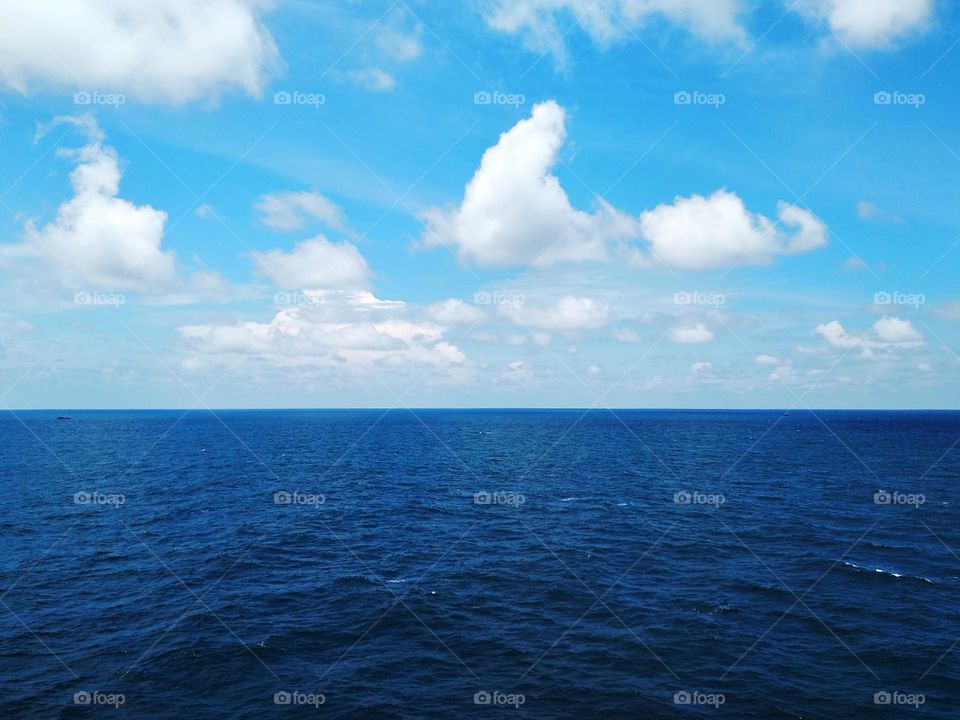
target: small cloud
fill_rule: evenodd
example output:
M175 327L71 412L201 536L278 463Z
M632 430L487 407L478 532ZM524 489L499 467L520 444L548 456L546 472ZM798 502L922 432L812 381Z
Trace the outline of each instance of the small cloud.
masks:
M260 215L260 221L266 226L276 230L289 231L300 229L306 226L311 219L319 221L336 230L346 230L347 226L343 211L334 203L323 195L311 192L300 192L284 191L280 192L265 194L260 197L255 206Z
M843 263L843 269L849 272L858 272L866 270L869 270L869 264L861 258L856 256L852 256Z
M336 76L342 83L354 85L373 92L385 92L392 91L396 86L396 79L389 73L378 68L364 68L337 72Z
M194 209L194 214L199 217L205 219L211 219L217 217L216 212L212 205L207 204L203 204Z
M715 339L715 334L702 323L697 323L693 325L679 326L672 329L669 334L670 339L674 342L682 344L697 344L709 342Z
M911 321L892 317L884 317L874 323L870 331L859 335L850 335L840 322L836 320L818 326L815 331L832 346L840 348L861 348L865 355L870 355L874 349L915 348L923 345L925 341L923 334L914 327Z
M767 354L759 354L754 359L755 364L762 366L776 366L780 364L780 359L774 356Z
M641 335L632 330L627 328L615 328L612 332L613 338L620 342L627 343L638 343L642 341Z
M905 220L879 207L875 204L866 200L860 200L857 205L857 214L860 219L883 223L898 224L904 224Z

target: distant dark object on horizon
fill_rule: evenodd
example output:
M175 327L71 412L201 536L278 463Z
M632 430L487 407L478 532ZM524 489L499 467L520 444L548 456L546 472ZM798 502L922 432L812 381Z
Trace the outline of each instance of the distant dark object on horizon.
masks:
M68 420L72 419L70 417L66 416L58 416L57 419L59 421Z

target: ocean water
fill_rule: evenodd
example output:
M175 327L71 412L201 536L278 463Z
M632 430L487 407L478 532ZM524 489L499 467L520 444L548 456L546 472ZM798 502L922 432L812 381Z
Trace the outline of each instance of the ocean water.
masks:
M960 717L960 413L640 411L399 411L24 412L0 414L0 529L0 716L12 718L134 717L139 718L809 718Z

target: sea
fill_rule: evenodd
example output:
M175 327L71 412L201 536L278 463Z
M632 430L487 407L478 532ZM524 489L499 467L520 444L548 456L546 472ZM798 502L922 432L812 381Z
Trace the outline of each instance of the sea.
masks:
M21 411L0 413L0 718L35 718L960 718L960 412L772 411L396 410L318 411Z

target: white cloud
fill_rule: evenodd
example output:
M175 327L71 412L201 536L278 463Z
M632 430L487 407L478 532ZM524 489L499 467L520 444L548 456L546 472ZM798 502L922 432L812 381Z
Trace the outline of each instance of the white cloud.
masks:
M260 215L261 222L268 227L278 230L290 231L303 228L311 219L319 221L334 229L344 231L347 225L342 209L323 195L312 192L302 192L285 191L265 194L260 197L255 206Z
M884 47L899 37L919 30L928 24L933 14L933 0L808 0L798 6L800 11L818 20L825 20L842 42L855 47Z
M368 293L326 292L317 295L318 301L280 310L269 322L241 322L233 324L183 325L178 330L195 366L207 358L213 359L240 354L280 367L324 367L348 370L356 363L371 363L394 367L411 364L443 366L460 365L466 362L466 356L454 345L443 339L444 328L434 323L403 316L411 310L405 303L381 300Z
M411 28L407 29L410 13L398 8L391 16L387 22L381 24L376 35L376 42L380 49L389 57L398 61L410 61L419 57L422 51L422 44L423 26L418 22L414 22Z
M550 174L566 136L564 109L551 100L535 106L531 117L523 120L501 136L497 144L485 151L479 168L467 186L461 206L450 210L432 208L422 214L428 225L423 240L426 246L454 245L465 262L483 266L546 265L561 262L605 259L607 242L632 236L635 232L634 222L603 202L594 214L573 208L557 177Z
M642 339L638 333L628 328L615 328L612 332L613 338L620 342L629 343L639 343Z
M566 137L564 109L553 100L535 105L532 115L501 135L499 142L484 153L480 167L466 187L461 206L451 209L430 208L422 214L427 226L422 239L425 246L454 245L463 261L473 265L499 267L522 265L544 266L557 263L608 259L609 244L641 238L649 244L649 254L668 266L694 270L771 263L777 256L808 252L827 244L827 226L809 211L783 202L778 205L779 223L795 230L788 232L763 215L750 213L737 195L722 188L710 196L677 197L673 204L663 204L634 218L601 200L595 213L574 209L557 176L550 174ZM634 252L641 264L651 264L653 258L638 251Z
M873 329L880 341L891 344L902 345L912 345L920 343L924 340L923 334L915 328L910 320L904 320L894 317L884 317L873 324Z
M911 321L892 317L884 317L874 323L870 331L858 336L849 334L840 322L835 320L828 323L819 325L816 329L817 333L831 345L840 348L861 348L867 353L874 349L905 348L915 348L924 345L924 335L913 326Z
M234 90L258 96L267 79L280 62L274 41L259 19L260 10L270 4L264 0L59 0L55 2L0 2L0 85L21 93L48 88L122 93L150 103L181 103L218 96Z
M275 285L286 290L315 289L320 290L353 290L366 288L369 283L370 270L364 258L354 245L347 243L332 243L322 235L301 242L289 252L278 249L252 253L252 257L261 271L271 278Z
M775 366L780 364L780 360L776 357L768 354L759 354L754 359L755 364L762 366Z
M396 88L396 79L389 73L379 68L364 68L359 69L340 71L336 72L336 77L342 81L375 92L387 92Z
M473 305L468 304L458 299L449 299L428 305L426 309L427 317L444 326L465 325L470 325L480 322L485 316L481 309Z
M669 334L670 339L674 342L684 344L696 344L709 342L715 339L715 334L702 323L698 323L691 325L683 325L672 328Z
M538 53L551 53L559 66L565 64L567 51L565 40L567 29L575 23L599 46L606 47L617 40L628 38L652 18L660 17L710 41L727 40L740 41L747 37L737 18L743 4L738 0L611 0L599 3L594 0L488 0L487 24L495 30L520 37L527 48Z
M567 295L552 305L535 307L527 304L508 304L500 306L500 311L516 324L541 330L560 332L571 332L581 330L597 329L605 325L609 319L610 313L608 305L598 303L589 298L571 296Z
M177 274L174 252L162 248L167 213L147 205L137 205L119 196L121 175L119 155L115 149L104 144L104 133L91 115L76 117L59 117L37 134L41 136L51 127L65 123L73 125L87 136L88 143L79 149L61 150L60 154L76 164L70 175L74 196L61 204L52 220L39 226L34 220L27 221L23 240L20 244L0 245L0 263L35 283L59 282L60 290L109 292L122 291L152 295L167 294L169 302L187 302L198 293L207 296L225 293L226 284L220 276L208 271L199 272L186 280Z
M780 222L797 229L792 235L783 232L767 217L749 212L740 198L734 193L720 189L709 197L694 195L688 198L677 197L673 204L663 204L643 213L640 218L641 235L650 245L650 253L667 266L695 270L745 265L762 265L771 263L778 255L808 252L827 243L827 227L809 211L781 202L778 207Z
M699 375L709 373L712 369L712 364L708 362L697 362L692 365L690 369L690 373L694 375Z

